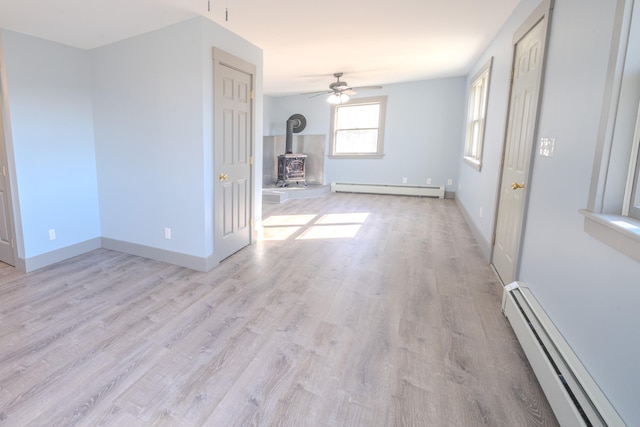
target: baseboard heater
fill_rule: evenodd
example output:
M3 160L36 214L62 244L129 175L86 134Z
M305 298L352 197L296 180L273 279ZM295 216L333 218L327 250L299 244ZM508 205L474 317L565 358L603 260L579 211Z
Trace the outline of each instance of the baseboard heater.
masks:
M363 184L341 183L331 183L331 192L340 192L363 193L372 194L395 195L419 196L445 198L445 186L435 187L393 185Z
M502 310L510 323L560 424L564 426L626 426L623 421L534 297L526 285L520 282L514 282L504 287Z

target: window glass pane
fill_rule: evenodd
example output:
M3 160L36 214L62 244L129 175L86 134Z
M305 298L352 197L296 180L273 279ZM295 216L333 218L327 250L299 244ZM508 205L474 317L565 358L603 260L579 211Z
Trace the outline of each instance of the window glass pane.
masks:
M337 130L335 138L335 150L336 154L361 153L377 153L378 129L369 129L367 130Z
M487 105L489 78L491 69L492 59L490 59L484 68L472 81L469 88L469 92L464 152L465 158L469 160L471 165L479 171L481 166L484 125Z
M344 106L338 107L337 126L338 129L351 129L374 128L378 127L379 114L380 108L380 104L368 104L370 105L350 106Z

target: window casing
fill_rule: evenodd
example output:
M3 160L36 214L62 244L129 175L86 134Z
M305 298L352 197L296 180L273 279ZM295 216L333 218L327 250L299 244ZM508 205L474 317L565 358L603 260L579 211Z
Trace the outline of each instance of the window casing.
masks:
M481 169L485 123L488 100L489 86L492 64L492 57L473 78L469 90L466 130L465 138L464 161L479 171Z
M331 128L332 132L330 157L343 158L379 158L383 157L384 124L386 112L387 96L355 99L343 104L331 105Z
M631 148L631 152L627 183L626 185L622 213L622 215L628 216L640 220L640 105L639 103L633 140L633 144Z
M638 153L640 141L640 80L637 76L637 70L640 65L640 55L636 55L640 48L640 14L633 12L634 0L618 0L614 36L612 40L612 53L606 85L602 116L587 208L580 211L585 217L584 229L588 234L640 262L640 178Z

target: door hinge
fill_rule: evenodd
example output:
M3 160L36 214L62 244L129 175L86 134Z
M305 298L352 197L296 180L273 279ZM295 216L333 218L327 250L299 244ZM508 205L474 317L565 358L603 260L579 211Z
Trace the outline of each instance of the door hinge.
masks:
M2 169L3 176L6 176L6 168L3 164Z
M250 92L250 99L253 100L254 98L254 92L252 89Z
M496 234L494 233L493 235L491 247L492 245L492 247L495 246L496 242Z
M254 160L253 156L250 156L249 163L251 165L253 165L254 161Z
M11 248L15 248L15 242L13 238L12 237L10 242L11 244Z

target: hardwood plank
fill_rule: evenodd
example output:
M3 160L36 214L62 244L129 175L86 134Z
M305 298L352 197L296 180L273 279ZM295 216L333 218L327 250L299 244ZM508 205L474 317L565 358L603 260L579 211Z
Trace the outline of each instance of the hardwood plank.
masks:
M228 258L211 272L203 273L155 261L101 249L25 275L0 264L0 425L164 426L237 425L343 426L512 425L557 426L556 420L509 325L500 312L501 287L496 275L484 260L453 200L369 195L333 194L321 199L293 200L281 205L264 205L264 219L279 237L278 223L287 228L304 214L307 221L285 240L262 240Z

